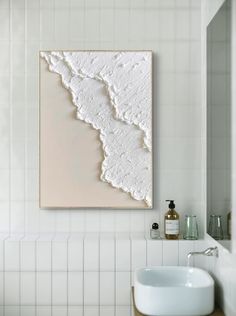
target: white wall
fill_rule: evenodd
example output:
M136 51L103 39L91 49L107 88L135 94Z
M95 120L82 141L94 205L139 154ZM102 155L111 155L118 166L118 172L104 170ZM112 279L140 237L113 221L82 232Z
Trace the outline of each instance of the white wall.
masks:
M130 236L124 233L117 236L110 234L99 235L95 234L89 234L85 236L76 234L62 234L53 237L49 235L24 237L17 235L7 238L1 235L0 242L0 316L6 316L129 316L133 315L133 311L131 295L131 286L133 282L133 271L140 266L151 265L186 265L187 252L202 249L201 241L166 241L145 239L143 235Z
M1 50L0 55L0 135L1 139L0 154L0 231L30 233L34 232L117 231L142 232L148 230L152 221L163 220L163 213L167 207L165 199L176 199L177 210L182 214L194 212L199 215L203 204L202 193L201 118L200 67L200 1L180 0L147 0L114 1L98 0L85 1L53 0L1 0L0 5L0 40ZM42 50L71 49L149 49L154 51L154 148L155 152L154 163L154 186L155 207L154 211L132 211L62 210L40 210L38 206L38 110L39 104L38 81L38 51Z
M135 264L143 265L147 262L158 264L184 264L187 253L195 244L181 241L173 242L164 241L158 243L146 240L143 233L148 232L152 222L160 220L163 228L163 217L166 207L165 199L174 198L183 223L184 214L193 212L198 214L202 236L203 232L202 210L204 206L202 147L204 143L202 126L201 87L200 83L201 47L200 38L201 32L200 1L191 0L18 0L0 0L0 203L0 231L20 235L9 237L0 245L2 262L0 274L0 315L9 316L27 315L48 316L73 315L96 316L121 316L131 315L130 300L131 272ZM57 49L149 49L154 51L154 155L154 186L155 207L153 211L51 210L40 210L38 206L38 110L39 104L38 81L38 50L53 50ZM111 253L106 256L105 267L102 268L101 257L105 255L101 232L110 232L112 237L105 249ZM75 232L83 232L83 255L78 256L81 250L81 242L76 239L71 259L69 248ZM83 280L75 284L71 278L69 260L74 261L76 277ZM104 293L108 293L105 283L111 277L111 301L104 303ZM70 294L81 291L81 301L71 302ZM82 287L69 292L69 288L77 285ZM116 260L124 260L120 268ZM93 232L100 232L99 236L94 237ZM129 233L140 233L136 237ZM57 235L62 232L69 233L65 235Z

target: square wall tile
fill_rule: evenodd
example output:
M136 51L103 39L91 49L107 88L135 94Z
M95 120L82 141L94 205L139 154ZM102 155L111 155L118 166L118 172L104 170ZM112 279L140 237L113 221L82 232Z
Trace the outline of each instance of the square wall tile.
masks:
M52 316L52 306L42 306L38 305L37 307L36 305L36 315L39 316Z
M71 271L82 271L83 269L83 239L79 239L75 241L68 241L68 270Z
M11 226L10 228L12 232L23 233L24 233L25 227L25 204L23 200L19 201L12 201L11 204L11 215L12 219L11 222Z
M12 16L11 20L12 26L12 36L13 40L24 40L25 38L25 10L20 8L19 10L18 8L12 10Z
M0 283L1 281L0 286L0 306L3 306L4 304L4 273L2 272L0 272Z
M26 4L27 8L32 9L40 9L40 4L41 0L26 0Z
M87 271L98 271L99 267L99 242L98 238L94 237L86 237L84 241L84 270Z
M4 305L19 305L20 301L20 277L19 272L5 272L5 279L4 286L5 284L4 293Z
M36 263L37 271L51 271L52 267L52 243L49 241L37 241L36 246Z
M83 272L68 272L68 305L83 305Z
M70 22L70 39L73 40L84 40L85 36L84 35L84 25L85 13L83 10L79 9L74 9L71 11Z
M23 170L25 166L25 142L26 141L22 140L11 141L11 159L10 164L12 169L18 169Z
M130 305L131 295L131 279L130 272L117 272L116 275L116 305Z
M130 212L125 212L127 213L116 211L115 214L115 228L116 232L126 232L130 231Z
M16 9L24 9L25 7L25 0L20 0L16 1L13 1L11 5L11 8Z
M12 57L11 56L12 63L13 81L13 94L14 92L15 94L14 89L18 89L18 93L21 93L21 95L24 99L24 95L25 91L19 91L22 84L24 85L26 79L21 75L25 74L25 65L26 67L25 60L25 43L22 41L17 41L12 43L12 53L11 51ZM17 88L17 82L16 78L20 76L22 76L23 78L22 82L18 82L19 84L19 88ZM20 100L12 100L14 101L14 105L18 103L18 106L23 99L18 99ZM16 98L16 94L15 95Z
M100 36L99 29L100 31L99 22L100 24L99 17L99 10L97 9L89 9L85 11L85 24L84 22L85 30L85 39L88 41L98 41Z
M9 74L10 66L9 68L10 62L10 46L8 42L4 43L5 42L1 43L2 48L0 52L0 73L3 75L7 75Z
M3 232L9 232L9 230L10 224L9 226L10 220L10 215L9 217L10 210L10 206L8 201L4 201L0 202L0 230ZM1 262L3 262L3 256L0 260L0 268L1 266Z
M54 11L55 19L55 39L58 40L68 40L69 38L69 10L65 8L63 9L59 9Z
M5 140L6 141L2 141L0 145L0 169L8 169L10 165L9 157L10 159L9 148L10 146L9 141Z
M39 209L37 201L27 201L26 204L25 209L26 207L25 216L25 232L26 234L30 234L39 232L39 224L40 226L39 217L40 209Z
M52 316L67 316L67 306L52 306Z
M39 40L40 38L40 11L37 9L28 9L27 20L27 30L26 37L27 35L27 40Z
M8 271L20 271L20 242L18 241L6 240L5 243L5 256L4 254L5 260L5 270Z
M129 306L116 306L116 316L130 316L131 314L131 307Z
M171 266L178 265L179 257L179 241L165 240L163 242L163 265Z
M20 306L20 315L29 316L36 316L36 306Z
M190 10L179 10L177 11L176 12L176 39L179 40L186 40L186 41L190 39L190 30L189 26L190 22Z
M69 306L68 309L68 316L83 316L83 307L81 306Z
M52 305L67 305L67 272L52 272Z
M113 212L105 211L101 211L100 216L100 231L106 233L113 233L115 229L115 216Z
M52 241L52 270L55 271L67 271L67 242L65 241L62 242L58 241Z
M4 306L4 315L7 316L20 316L20 306Z
M95 316L99 315L99 306L85 306L84 309L84 316Z
M21 276L20 280L21 284L21 304L24 305L35 305L36 299L36 276L35 272L21 272Z
M162 266L163 249L163 245L162 240L154 240L148 239L147 242L147 265L150 266Z
M137 212L133 210L131 213L131 231L134 233L142 232L146 229L144 229L145 221L145 213L139 211Z
M114 305L115 303L115 273L113 272L100 272L100 305Z
M44 8L49 9L53 9L54 7L54 0L40 0L40 8L42 9L46 9Z
M100 241L100 271L114 271L115 267L115 240L112 238L101 238Z
M20 201L24 200L25 196L25 172L20 170L15 170L11 172L11 194L12 200L19 201Z
M115 41L118 43L120 43L128 41L129 36L129 32L127 32L127 31L129 27L129 12L126 8L126 10L115 10L114 13L114 20L112 28L114 29L114 36L113 34Z
M10 7L9 0L2 0L0 5L0 9L9 9Z
M0 238L0 272L4 270L4 240L1 240Z
M175 36L175 14L174 10L160 10L159 13L159 18L160 32L159 31L160 39L163 40L174 40Z
M113 19L114 11L111 9L106 9L102 7L101 8L101 20L100 24L101 34L100 33L102 42L107 41L112 41L113 39Z
M10 183L9 171L4 170L0 170L0 200L5 201L7 201L9 198L9 181ZM0 128L1 130L1 126Z
M37 292L36 303L38 305L51 305L52 300L51 296L52 290L52 277L50 272L37 272L36 277L36 294Z
M131 253L132 271L133 271L138 268L145 267L147 262L146 261L146 241L143 237L143 239L132 239L131 242Z
M131 269L131 263L130 259L131 255L131 249L130 240L128 239L116 239L116 257L115 255L116 261L116 271L130 271Z
M103 316L114 316L115 314L115 306L101 306L100 304L100 314L98 315Z
M10 27L9 29L10 17L10 11L7 9L1 9L0 12L1 30L0 28L0 39L3 40L7 40L9 39L10 31L9 33Z
M84 305L98 305L99 303L99 273L97 272L84 272Z

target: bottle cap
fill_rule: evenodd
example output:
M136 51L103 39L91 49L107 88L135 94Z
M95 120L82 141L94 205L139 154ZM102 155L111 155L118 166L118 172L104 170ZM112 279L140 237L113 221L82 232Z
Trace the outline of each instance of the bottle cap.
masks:
M171 209L175 209L175 207L174 200L166 200L166 202L170 202L169 205L170 210Z
M159 227L158 223L153 223L152 225L152 229L156 230L160 228Z

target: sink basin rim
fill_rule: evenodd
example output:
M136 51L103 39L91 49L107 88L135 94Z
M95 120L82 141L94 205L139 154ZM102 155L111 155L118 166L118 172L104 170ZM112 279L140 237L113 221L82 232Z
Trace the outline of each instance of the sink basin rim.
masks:
M147 266L149 267L144 267L136 269L134 279L135 283L139 283L142 286L153 288L162 288L162 289L183 287L188 288L205 288L210 286L214 286L214 281L210 274L206 271L202 269L194 267L180 266ZM177 276L172 273L181 272L183 272L183 275L186 274L185 277L188 275L190 277L195 277L195 274L202 275L204 278L204 283L196 285L192 284L188 282L182 283L178 283L178 282L170 284L163 284L159 283L153 284L147 282L147 280L141 279L142 277L142 272L146 272L145 271L148 273L156 273L161 273L165 272L166 273L170 272L174 278ZM167 276L171 278L171 275Z
M177 315L185 316L210 315L214 309L214 281L207 271L195 267L179 266L149 266L137 269L136 269L134 277L134 298L135 304L140 313L146 315L160 315L164 316ZM193 276L192 284L198 286L187 286L186 280L191 280L191 271ZM154 273L152 274L144 273L150 271ZM190 277L188 278L188 273L190 273ZM170 297L172 297L171 301L170 305Z

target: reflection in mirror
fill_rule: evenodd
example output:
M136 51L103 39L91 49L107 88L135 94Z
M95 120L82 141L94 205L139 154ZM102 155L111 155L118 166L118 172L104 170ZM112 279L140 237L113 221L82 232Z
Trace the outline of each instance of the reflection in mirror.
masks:
M231 224L231 71L231 30L230 7L230 0L226 0L209 24L207 28L207 207L208 233L214 238L228 248L230 248Z

